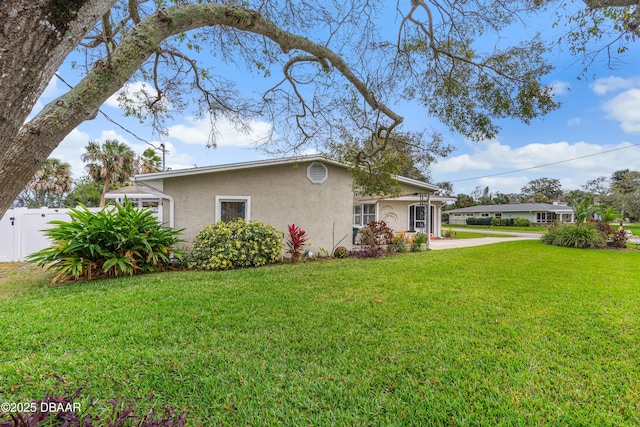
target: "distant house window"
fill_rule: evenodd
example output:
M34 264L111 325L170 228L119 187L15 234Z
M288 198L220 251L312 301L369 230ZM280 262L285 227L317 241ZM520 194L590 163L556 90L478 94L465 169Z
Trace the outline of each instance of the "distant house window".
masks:
M502 213L495 213L495 218L500 218L502 217Z
M307 176L310 181L314 184L321 184L327 179L328 175L328 171L327 167L323 164L319 162L312 162L307 168Z
M481 217L489 217L489 214L487 213L483 213L482 212Z
M537 213L536 214L536 222L539 223L546 223L553 222L557 219L555 213L549 212L539 212Z
M216 222L221 221L227 222L239 218L250 220L250 196L216 196L216 213L215 218Z
M474 214L472 213L467 213L466 216L474 216Z
M367 224L376 220L376 204L355 204L353 210L353 225L361 227L367 225Z

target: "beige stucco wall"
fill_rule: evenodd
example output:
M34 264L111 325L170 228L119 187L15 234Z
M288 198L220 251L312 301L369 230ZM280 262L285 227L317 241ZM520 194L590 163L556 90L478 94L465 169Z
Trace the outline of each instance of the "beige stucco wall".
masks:
M170 178L164 179L163 192L175 199L175 229L184 228L183 237L187 242L191 242L199 230L216 221L216 196L250 196L250 220L257 220L270 224L285 233L289 224L295 224L307 231L311 251L317 252L320 247L329 250L345 235L349 236L342 241L341 245L351 248L353 196L351 186L352 180L346 169L327 164L328 178L321 184L312 184L307 177L307 167L310 162L271 166Z

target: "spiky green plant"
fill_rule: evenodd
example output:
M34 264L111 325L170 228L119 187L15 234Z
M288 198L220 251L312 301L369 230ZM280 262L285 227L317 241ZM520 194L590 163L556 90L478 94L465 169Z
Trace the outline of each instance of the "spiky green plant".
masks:
M70 211L71 221L52 221L56 226L43 232L51 241L53 245L29 256L26 260L57 272L54 282L82 278L111 277L163 270L171 264L173 258L182 259L183 251L174 247L181 241L178 236L182 230L164 229L150 209L137 209L128 200L124 206L116 205L97 212L92 212L84 206Z

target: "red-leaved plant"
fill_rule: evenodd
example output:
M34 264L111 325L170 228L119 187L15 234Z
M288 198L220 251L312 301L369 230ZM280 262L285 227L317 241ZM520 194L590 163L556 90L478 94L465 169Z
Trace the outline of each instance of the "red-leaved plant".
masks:
M295 262L299 261L303 253L306 243L307 239L306 232L299 227L294 224L290 224L292 225L288 225L289 230L289 234L286 240L287 250L287 254L291 254L291 259Z

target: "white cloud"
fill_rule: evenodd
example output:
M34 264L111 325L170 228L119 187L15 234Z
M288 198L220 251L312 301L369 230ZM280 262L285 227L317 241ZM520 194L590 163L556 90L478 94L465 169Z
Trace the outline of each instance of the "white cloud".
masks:
M578 126L582 123L582 119L579 117L575 117L573 118L568 120L567 123L568 126Z
M492 192L500 191L504 193L519 192L523 185L532 179L546 177L559 179L565 189L580 188L587 180L602 176L609 176L613 171L625 168L640 170L640 149L636 147L625 149L632 146L628 141L613 145L604 145L581 142L572 143L560 142L545 144L530 144L517 148L502 144L497 141L491 141L476 145L473 153L452 157L433 166L433 173L435 180L453 180L456 192L468 193L476 186L489 186ZM527 169L503 175L482 177L482 175L492 175L522 169ZM456 179L475 178L479 178L455 183ZM534 170L533 166L548 165ZM450 173L455 173L455 176L446 176ZM570 159L576 159L571 161L558 163ZM599 153L603 154L590 156Z
M607 94L607 93L620 91L640 86L640 78L625 78L610 76L611 77L602 78L595 81L591 86L594 92L598 95L602 96Z
M252 146L268 137L271 131L271 125L266 122L253 120L249 123L250 127L249 132L240 132L228 119L223 118L216 120L215 139L218 147L231 146L247 147ZM169 136L187 144L193 144L206 145L209 140L211 129L211 123L207 120L201 120L190 117L186 118L188 124L179 124L168 128Z
M70 134L66 136L58 146L52 153L50 157L54 157L71 164L71 169L75 180L78 179L85 174L84 168L85 164L81 159L81 155L85 152L85 148L87 144L91 139L87 133L81 131L76 128Z
M634 88L621 93L611 100L602 105L607 114L607 117L620 122L620 125L623 131L627 133L640 133L640 88Z
M551 85L554 97L555 96L564 95L568 93L571 89L571 84L568 82L558 81L554 81Z

